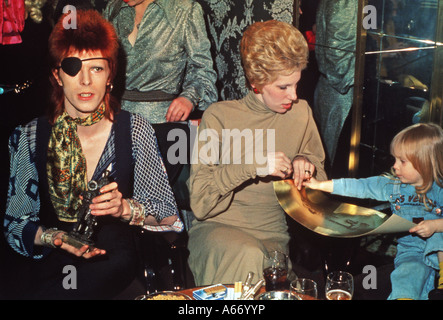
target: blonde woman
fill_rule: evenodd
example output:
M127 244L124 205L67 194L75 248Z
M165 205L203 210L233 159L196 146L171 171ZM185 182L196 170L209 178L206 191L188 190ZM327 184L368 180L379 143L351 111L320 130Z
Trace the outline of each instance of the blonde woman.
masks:
M279 205L273 189L273 179L294 179L294 183L300 188L302 180L313 175L321 180L327 178L322 164L325 156L319 134L313 119L311 110L306 102L297 98L297 84L307 63L308 47L303 35L292 25L273 20L254 23L245 31L241 43L241 55L246 75L251 90L243 99L216 103L205 110L199 130L196 157L192 163L189 185L191 207L197 219L189 233L190 267L198 285L244 281L249 271L255 273L255 281L262 277L264 255L271 250L277 250L288 254L289 237L284 211Z

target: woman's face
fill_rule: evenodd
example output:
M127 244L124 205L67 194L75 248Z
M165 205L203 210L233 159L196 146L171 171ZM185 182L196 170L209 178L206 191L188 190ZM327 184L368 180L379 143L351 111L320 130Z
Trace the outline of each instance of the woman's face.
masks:
M258 99L262 101L268 108L277 113L285 114L292 106L293 102L297 100L297 95L296 93L297 85L301 77L301 71L296 71L288 76L281 75L273 82L264 86L259 94L257 94Z
M69 55L69 57L75 57L82 60L81 67L77 74L73 76L69 75L61 68L53 70L53 73L59 85L63 87L64 97L64 107L66 111L71 117L75 118L79 117L84 118L96 110L102 103L106 92L110 74L110 70L108 62L99 51L75 53Z
M423 183L423 179L422 177L412 164L405 156L398 152L394 151L394 155L395 161L393 168L397 177L399 178L402 183L409 184L415 186L421 186Z

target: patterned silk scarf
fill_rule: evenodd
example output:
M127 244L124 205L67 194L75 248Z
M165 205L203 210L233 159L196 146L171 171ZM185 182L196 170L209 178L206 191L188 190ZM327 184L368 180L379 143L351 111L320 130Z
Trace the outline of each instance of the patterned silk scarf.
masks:
M48 155L47 170L49 190L50 197L58 217L60 221L72 222L76 222L76 214L81 204L80 196L86 187L86 160L83 154L80 141L77 132L77 125L88 126L95 124L104 117L105 107L104 103L93 113L85 118L79 118L73 119L65 112L57 118L51 133L48 148Z

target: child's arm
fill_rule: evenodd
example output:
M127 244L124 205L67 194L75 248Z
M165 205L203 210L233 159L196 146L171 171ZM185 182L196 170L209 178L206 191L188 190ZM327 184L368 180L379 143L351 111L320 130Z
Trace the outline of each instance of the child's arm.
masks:
M303 186L316 190L318 190L331 193L332 191L333 193L333 181L331 180L323 181L319 181L312 177L310 179L303 182Z
M443 232L443 219L435 219L431 220L426 220L422 221L418 224L409 230L409 232L414 233L422 237L427 238L433 235L434 233L439 232Z

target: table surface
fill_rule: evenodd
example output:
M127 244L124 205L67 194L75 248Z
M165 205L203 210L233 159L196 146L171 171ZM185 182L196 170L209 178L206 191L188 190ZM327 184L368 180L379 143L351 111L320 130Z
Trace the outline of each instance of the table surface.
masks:
M191 298L192 300L196 300L193 297L193 292L196 290L207 287L208 286L204 286L200 287L190 288L178 291L179 292L185 294ZM304 300L317 300L312 297L303 295L300 295L303 301ZM256 296L262 293L266 292L265 286L262 286L258 291L256 294ZM233 288L234 286L235 285L229 284L227 285L225 284L226 287Z

